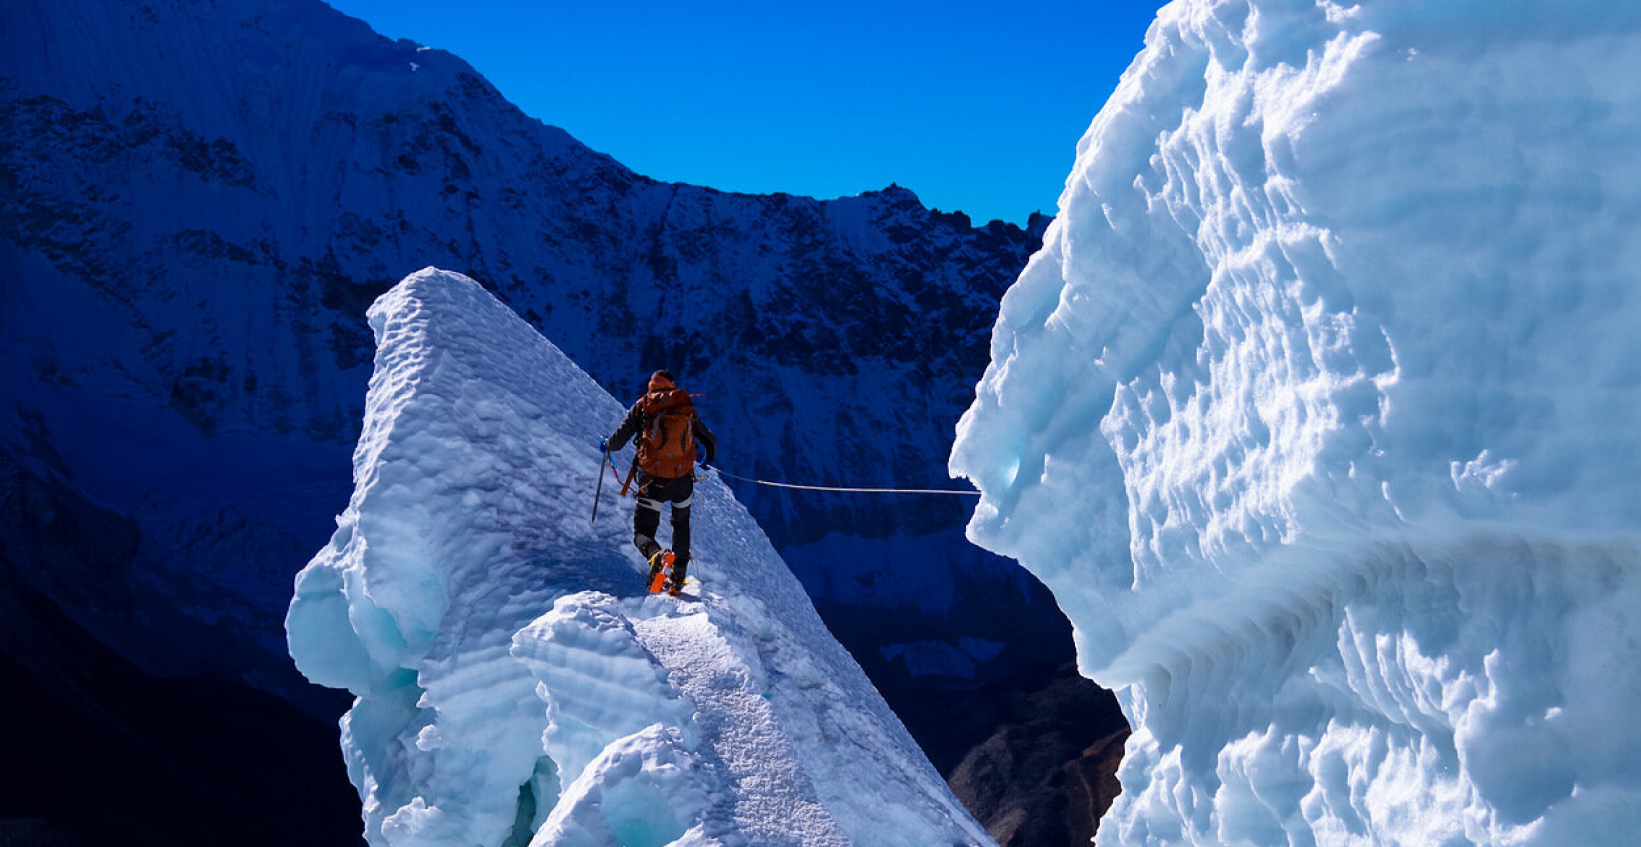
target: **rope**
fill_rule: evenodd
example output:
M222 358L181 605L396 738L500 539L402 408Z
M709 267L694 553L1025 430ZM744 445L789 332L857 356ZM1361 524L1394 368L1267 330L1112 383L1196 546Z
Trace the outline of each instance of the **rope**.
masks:
M773 487L800 490L849 493L881 493L954 495L967 496L980 496L980 492L944 489L908 489L811 486L761 480L734 475L712 466L704 466L723 476L740 481Z

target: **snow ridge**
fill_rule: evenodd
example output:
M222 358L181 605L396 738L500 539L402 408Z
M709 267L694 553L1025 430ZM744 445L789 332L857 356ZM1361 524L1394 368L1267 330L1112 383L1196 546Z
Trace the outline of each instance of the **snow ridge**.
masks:
M835 643L757 525L717 479L697 487L692 600L643 595L640 559L631 548L629 514L609 493L596 526L586 520L600 461L590 446L625 410L558 350L469 278L429 268L406 278L368 312L379 345L355 465L355 491L331 541L300 574L287 620L291 653L308 678L358 695L342 726L349 775L362 795L367 837L375 846L632 844L867 845L989 844L848 655Z
M1522 4L1181 0L1163 9L1142 53L1087 133L1046 243L1003 299L989 369L961 426L951 465L986 492L968 530L977 542L1017 558L1047 583L1074 622L1084 672L1119 692L1134 729L1121 775L1125 790L1100 830L1101 844L1628 844L1641 821L1641 765L1611 755L1641 745L1637 729L1619 716L1641 691L1641 638L1630 611L1641 606L1641 448L1631 423L1641 397L1633 345L1641 270L1641 168L1631 148L1641 116L1641 15L1630 3Z

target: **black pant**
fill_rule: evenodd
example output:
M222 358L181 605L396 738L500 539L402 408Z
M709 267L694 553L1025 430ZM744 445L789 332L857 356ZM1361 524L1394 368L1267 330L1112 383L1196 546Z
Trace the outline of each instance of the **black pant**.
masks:
M634 518L634 544L647 561L663 548L655 539L661 516L661 508L664 503L671 503L672 537L672 548L675 558L672 570L674 584L682 586L690 556L690 509L692 501L694 479L692 475L669 479L641 475Z

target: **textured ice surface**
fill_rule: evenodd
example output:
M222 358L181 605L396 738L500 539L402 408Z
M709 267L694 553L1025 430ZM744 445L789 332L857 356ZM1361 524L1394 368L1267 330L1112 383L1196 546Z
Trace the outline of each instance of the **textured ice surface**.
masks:
M1045 245L1003 300L989 369L961 426L951 466L985 490L969 532L982 545L1018 558L1049 585L1075 624L1084 672L1116 688L1135 730L1121 775L1125 790L1101 828L1101 844L1630 844L1641 823L1641 732L1624 714L1641 694L1641 486L1637 486L1641 247L1641 7L1626 3L1179 1L1162 10L1143 51L1086 135Z
M588 522L599 459L593 447L625 410L554 347L470 278L428 268L383 295L368 313L379 345L355 462L356 488L333 538L299 575L287 622L291 653L308 678L358 695L341 734L349 773L363 800L366 836L377 847L448 847L452 845L932 845L992 843L961 807L854 663L832 638L758 527L717 480L697 486L691 601L642 594L642 562L630 546L631 501L618 502L608 484L598 523Z

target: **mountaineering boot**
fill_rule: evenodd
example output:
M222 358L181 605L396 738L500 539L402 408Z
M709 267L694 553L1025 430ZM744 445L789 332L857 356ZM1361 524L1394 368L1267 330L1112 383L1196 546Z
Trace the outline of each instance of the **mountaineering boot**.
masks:
M659 593L662 589L664 580L671 568L674 559L673 552L663 549L658 551L650 557L650 570L646 582L648 592L652 594Z
M690 562L687 555L683 558L673 558L669 565L670 577L668 587L669 594L674 597L679 596L685 584L687 577L687 570Z

